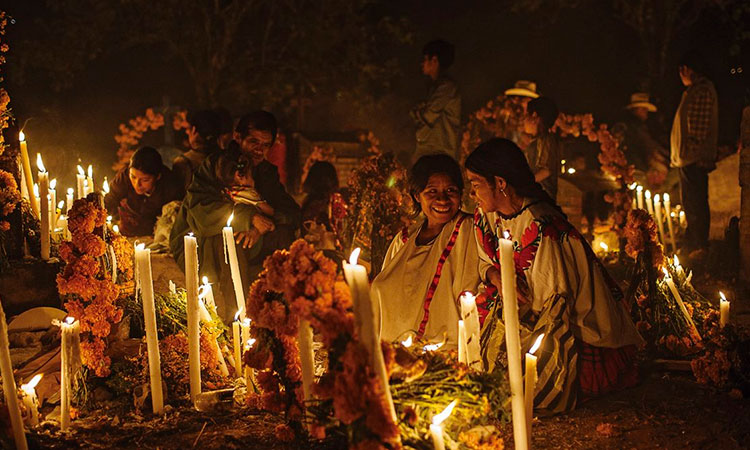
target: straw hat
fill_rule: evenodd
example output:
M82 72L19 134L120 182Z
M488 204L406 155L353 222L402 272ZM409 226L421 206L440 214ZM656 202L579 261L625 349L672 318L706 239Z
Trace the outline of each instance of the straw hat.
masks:
M650 103L649 94L640 92L636 92L638 93L633 93L630 97L630 103L626 107L627 109L631 109L640 107L645 108L650 112L656 112L657 108L654 104Z
M509 89L505 91L505 95L521 96L524 97L537 98L540 96L537 90L536 83L531 81L523 80L518 80L514 85L514 87Z

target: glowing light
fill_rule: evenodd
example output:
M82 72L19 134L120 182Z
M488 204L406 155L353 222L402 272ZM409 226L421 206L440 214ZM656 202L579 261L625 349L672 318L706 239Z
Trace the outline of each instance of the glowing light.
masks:
M424 346L423 349L426 352L432 351L436 351L444 345L444 342L439 342L441 343L433 344L429 344Z
M105 176L103 183L103 187L102 188L104 193L107 194L110 192L109 184Z
M646 200L651 199L651 194L650 190L646 190L644 195L645 195Z
M229 227L231 226L231 223L233 219L234 214L232 213L229 217L226 223L226 226Z
M67 317L66 317L65 321L68 325L72 325L75 321L75 319L73 317L69 316Z
M663 196L663 200L664 202L668 202L670 201L670 197L668 193L664 193Z
M576 172L575 168L569 168L567 172L569 173L567 174L574 174Z
M633 182L632 184L627 187L631 190L635 190L636 189L638 185L637 186L637 182Z
M723 301L727 301L727 299L725 295L722 291L719 291L720 297L721 300Z
M71 196L74 194L74 189L72 188L68 188L67 190L67 194Z
M145 248L145 244L143 243L137 243L135 247L136 250L144 250Z
M406 348L408 348L412 346L413 344L413 339L411 335L409 335L406 339L401 342L402 346L403 346Z
M33 192L36 197L39 197L39 187L37 183L36 182L33 186Z
M39 172L46 172L46 170L43 163L42 158L40 153L37 153L37 165Z
M57 207L58 209L62 210L63 206L64 208L65 202L62 200L58 202Z
M639 185L636 187L636 191L638 192L642 192L643 190L643 186Z
M249 327L251 323L251 319L249 318L245 318L243 321L244 325L248 327Z
M536 340L532 346L528 353L533 355L538 349L540 347L542 340L544 336L544 332Z
M44 375L40 373L31 378L31 379L28 383L24 384L21 385L21 389L29 395L32 395L34 392L35 387L36 387Z
M25 135L21 130L19 133L19 141L23 142L24 140L25 142Z
M79 165L77 165L77 171L79 175L84 176L85 176L85 173L83 167Z
M458 400L455 400L449 404L442 412L434 416L432 420L433 425L441 425L451 414L458 402Z
M603 242L600 242L599 245L602 249L603 251L607 252L608 250L609 249L607 244Z
M56 188L57 181L56 178L50 181L49 188L51 190L55 190Z
M670 278L670 276L668 270L667 271L666 267L662 267L662 270L665 276L665 278Z
M504 232L503 230L503 235L506 240L510 240L510 234L506 229Z
M202 279L202 283L205 285L209 285L207 276L203 276Z
M357 248L354 249L350 255L349 260L349 264L354 265L356 265L358 261L358 258L360 254L361 250L358 246Z
M119 227L118 225L114 225L113 227L113 231L116 233L119 233Z
M654 197L654 201L655 203L659 203L660 201L660 195L658 194L657 193Z
M87 171L88 177L93 178L93 169L91 164L89 165L88 166Z
M239 317L240 317L241 310L238 310L234 317L234 321L239 321Z
M564 159L562 159L561 162L562 165L565 165L566 164L566 160Z
M678 257L675 253L673 260L674 265L678 268L681 267L680 264L680 262Z
M255 344L256 340L255 338L250 338L245 344L245 350L249 350Z

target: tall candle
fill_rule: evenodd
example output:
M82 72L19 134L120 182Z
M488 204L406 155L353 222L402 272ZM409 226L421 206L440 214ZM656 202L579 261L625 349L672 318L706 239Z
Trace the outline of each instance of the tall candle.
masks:
M57 219L56 208L57 203L56 190L57 179L52 179L49 183L48 193L49 197L49 203L50 207L49 211L50 217L50 232L53 232L56 224Z
M643 209L643 186L639 185L636 187L637 199L637 205L639 209Z
M645 199L646 207L649 213L653 216L654 216L654 210L650 190L646 190L645 193Z
M250 338L250 331L251 319L246 317L246 318L240 321L241 337L241 341L242 343L246 343Z
M528 446L531 448L531 434L535 391L537 379L537 358L534 354L541 344L544 334L541 334L536 340L525 356L525 391L524 395L526 415L527 431L529 442Z
M515 449L528 449L528 441L522 377L520 336L516 287L516 275L513 254L513 244L509 239L509 235L506 231L500 240L500 258L502 282L503 309L505 322L507 357L511 391L512 415Z
M66 215L67 215L72 207L74 198L74 189L72 188L68 188L66 194Z
M48 260L50 257L50 225L49 202L49 177L42 161L41 154L37 154L38 177L40 197L40 217L41 223L40 227L41 243L41 260Z
M685 211L681 210L678 215L680 227L682 228L686 228L687 226L687 222L686 218Z
M314 369L313 331L308 320L300 320L298 331L298 345L300 356L302 374L303 396L306 407L313 399L312 391L314 382ZM308 431L311 432L314 424L312 419L307 421L308 425ZM307 412L306 415L311 416Z
M242 373L241 347L240 326L239 318L240 314L240 310L235 314L235 319L232 324L233 336L233 345L235 365L235 369L236 377L240 377Z
M150 382L152 398L152 409L155 414L162 415L164 407L162 385L162 378L160 366L160 355L159 351L154 299L153 283L151 267L150 250L145 248L144 244L138 244L135 249L135 259L138 272L138 277L144 312L144 321L146 334Z
M77 173L76 177L77 185L77 198L82 198L86 195L84 187L85 177L85 173L82 167L79 164L77 167Z
M244 370L246 389L249 394L253 388L255 384L255 380L254 371L250 366L246 366ZM256 341L253 337L244 342L245 344L244 348L246 352L250 350L253 346Z
M191 399L194 403L197 396L201 391L200 352L200 322L199 324L200 313L198 301L198 267L197 240L192 234L184 236L185 271L186 283L188 335L190 393Z
M375 325L374 311L369 292L369 281L366 268L356 262L361 249L356 248L350 256L349 262L343 261L343 269L346 280L351 292L356 326L358 331L358 335L368 354L371 366L381 385L387 407L394 423L398 423L391 395L388 377L386 370L379 338Z
M211 284L206 276L202 276L202 284L201 288L204 300L207 307L215 311L216 307L215 300Z
M33 181L31 168L27 144L24 133L19 131L20 151L23 171L26 187L30 196L33 192ZM29 199L35 217L39 217L40 212L38 206L34 203L33 199Z
M729 321L730 309L730 303L727 299L725 295L720 290L720 327L723 328L727 325Z
M653 205L659 236L660 241L662 245L666 245L667 240L664 233L663 218L660 201L660 195L656 194L654 197L654 205Z
M90 193L94 192L95 188L95 186L93 178L93 170L92 165L88 165L87 174L87 179L86 179L88 186L88 193Z
M675 252L677 251L675 240L673 220L672 221L672 216L670 196L667 192L663 196L663 200L664 204L666 221L667 221L670 243L672 247L672 251Z
M458 362L462 364L467 364L467 341L465 324L463 320L458 320Z
M59 323L61 330L61 366L60 389L60 426L62 431L67 431L70 424L70 400L72 396L72 385L71 378L73 374L74 354L75 345L79 338L80 328L80 323L72 317L67 317L64 321Z
M433 443L434 450L445 450L445 445L444 440L442 423L449 417L457 403L457 400L453 400L441 413L435 415L430 426L430 431Z
M662 269L665 276L665 280L677 303L689 324L693 329L696 336L701 337L693 321L691 316L688 312L684 304L680 294L676 287L673 280L664 266Z
M467 291L461 294L459 299L461 310L461 318L464 322L466 335L467 347L467 362L469 366L477 370L482 370L482 365L480 351L480 329L478 309L477 309L475 297L472 293Z
M206 291L204 288L205 284L199 289L198 302L200 313L200 320L207 324L212 323L212 318L205 303ZM224 377L230 376L223 353L219 346L217 338L215 338L208 341L217 355L220 371Z
M10 354L9 347L8 331L5 313L1 301L0 304L0 374L3 384L3 391L10 419L16 449L21 450L27 450L28 448L21 413L18 403L16 386Z
M38 426L39 422L38 399L35 388L41 379L43 374L37 374L27 383L21 385L22 399L24 405L29 413L28 425L32 427Z
M233 231L231 224L233 217L233 212L227 221L227 225L223 228L222 232L224 244L225 262L229 264L237 307L241 318L245 319L245 299L236 248Z
M35 217L37 220L41 220L40 211L40 192L38 183L34 183L33 186L33 198L34 196L32 203L35 207Z

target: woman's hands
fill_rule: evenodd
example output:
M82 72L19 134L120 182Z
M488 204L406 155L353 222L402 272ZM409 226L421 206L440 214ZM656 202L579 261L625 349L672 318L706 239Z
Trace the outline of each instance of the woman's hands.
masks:
M251 247L257 243L262 233L260 233L258 229L252 228L247 231L238 231L234 233L235 241L236 243L246 249Z

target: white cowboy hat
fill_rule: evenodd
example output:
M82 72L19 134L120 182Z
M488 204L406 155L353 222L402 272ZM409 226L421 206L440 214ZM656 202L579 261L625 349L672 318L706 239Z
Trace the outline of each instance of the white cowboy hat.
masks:
M520 96L533 98L537 98L540 96L537 90L536 83L531 81L523 80L518 80L514 85L514 87L506 90L505 93L506 96Z
M633 93L630 97L630 103L626 107L627 109L631 109L640 107L645 108L650 112L656 112L657 108L654 104L650 103L649 94L640 92L636 92L638 93Z

